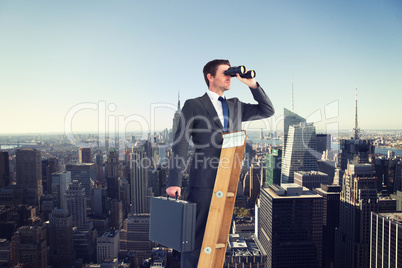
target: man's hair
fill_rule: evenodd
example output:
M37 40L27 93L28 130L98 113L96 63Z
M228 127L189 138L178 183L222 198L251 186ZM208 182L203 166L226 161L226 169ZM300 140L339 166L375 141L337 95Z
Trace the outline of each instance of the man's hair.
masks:
M209 81L207 77L208 72L209 73L213 76L215 76L219 65L225 64L230 66L230 64L229 60L220 59L216 59L209 62L204 66L203 71L205 81L209 89Z

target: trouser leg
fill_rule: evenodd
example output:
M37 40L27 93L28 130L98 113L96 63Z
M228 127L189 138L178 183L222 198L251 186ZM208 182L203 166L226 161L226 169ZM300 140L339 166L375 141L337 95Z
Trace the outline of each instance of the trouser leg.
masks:
M213 188L190 188L188 198L187 200L197 204L196 220L195 239L195 250L191 252L181 252L181 268L196 268L197 266L201 248L205 230L209 209L211 199L213 191Z

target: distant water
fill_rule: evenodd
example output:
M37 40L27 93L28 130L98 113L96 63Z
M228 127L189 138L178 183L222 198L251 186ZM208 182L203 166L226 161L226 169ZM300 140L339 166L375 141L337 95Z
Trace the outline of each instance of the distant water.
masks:
M381 147L375 147L375 153L378 154L382 154L387 155L389 150L393 151L396 154L394 155L401 156L402 158L402 149L393 148Z
M259 135L253 134L255 135L251 134L253 135L249 135L249 140L253 142L254 143L265 144L278 145L282 145L282 140L263 140L259 139ZM385 147L375 147L375 154L380 154L387 155L389 150L393 151L395 154L396 155L402 157L402 149L393 148ZM332 143L332 149L337 150L339 150L339 144L335 143Z
M2 145L0 149L5 150L13 149L14 148L18 146L10 145L12 146L8 145Z
M13 149L17 147L17 145L1 145L1 148L0 149L4 150L8 150ZM20 146L28 145L33 146L37 144L35 143L20 143Z

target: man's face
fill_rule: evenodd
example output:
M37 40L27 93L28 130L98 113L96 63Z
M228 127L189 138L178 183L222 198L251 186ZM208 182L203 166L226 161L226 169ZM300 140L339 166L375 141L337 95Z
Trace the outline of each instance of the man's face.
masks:
M210 84L215 88L222 91L225 91L230 89L231 81L231 76L229 75L225 75L224 72L231 66L224 64L218 66L216 73L214 77L210 76L212 77L212 81L210 81Z

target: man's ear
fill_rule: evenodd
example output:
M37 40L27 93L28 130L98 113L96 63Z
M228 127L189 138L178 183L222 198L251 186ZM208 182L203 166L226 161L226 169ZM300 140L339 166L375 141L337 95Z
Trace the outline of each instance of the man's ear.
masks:
M207 78L210 82L213 78L212 74L208 73L207 76Z
M212 81L212 79L215 78L211 75L213 74L208 73L207 76L207 78L209 82L210 85Z

